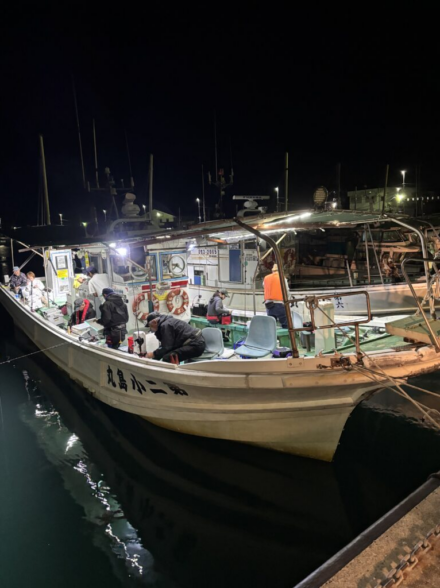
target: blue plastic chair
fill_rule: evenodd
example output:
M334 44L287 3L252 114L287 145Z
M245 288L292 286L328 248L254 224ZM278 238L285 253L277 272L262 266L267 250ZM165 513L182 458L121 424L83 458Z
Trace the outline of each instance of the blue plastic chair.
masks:
M215 327L207 327L202 330L202 335L205 341L206 346L205 350L201 356L192 359L191 361L194 362L213 359L220 357L224 351L224 346L222 332L221 330Z
M277 340L276 319L270 316L256 316L252 318L249 328L249 331L244 344L235 350L238 355L250 358L259 358L271 354L277 345Z

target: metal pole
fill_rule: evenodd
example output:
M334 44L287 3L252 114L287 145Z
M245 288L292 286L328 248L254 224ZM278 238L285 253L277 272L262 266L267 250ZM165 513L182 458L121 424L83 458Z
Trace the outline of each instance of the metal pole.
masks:
M353 287L352 275L351 274L348 258L345 259L347 272L349 280L350 286L351 287Z
M410 258L408 258L403 260L401 267L404 277L410 289L415 301L424 320L430 335L431 340L437 351L440 351L440 346L439 341L433 330L419 301L416 293L407 273L405 269L405 263L409 261L422 261ZM434 321L436 318L435 309L433 309L432 300L432 296L430 296L430 313ZM429 289L429 283L428 286Z
M425 275L426 279L427 287L429 287L430 275L429 271L428 256L428 251L426 245L426 241L424 236L422 232L418 229L404 222L393 217L391 220L397 224L409 229L414 232L419 236L422 248L423 256L425 260L424 263Z
M153 216L153 154L150 154L149 167L149 208L150 220L152 220Z
M389 164L386 165L386 170L385 181L383 198L382 203L382 207L381 214L383 217L384 213L386 198L387 188L388 180L389 168Z
M273 249L278 267L280 278L280 282L288 326L289 335L293 357L298 358L299 354L296 342L290 305L288 298L289 294L286 285L283 264L283 259L276 243L271 237L263 234L256 229L244 223L239 219L236 216L233 221L246 230L254 234L268 243Z
M285 157L285 210L287 213L288 209L288 152L286 152Z
M380 265L377 253L373 239L370 226L368 223L368 228L371 242L372 244L379 273L382 285L384 284L383 276L382 274Z
M365 224L364 229L365 246L366 254L367 273L368 275L368 283L371 284L371 278L369 260L368 242L367 233L367 224Z
M98 165L97 152L96 134L95 125L95 119L93 119L93 134L94 146L95 166L95 170L96 186L98 189L100 188L99 183Z
M256 279L260 266L261 262L272 252L272 248L265 252L265 253L260 259L260 249L259 244L257 238L257 252L258 262L256 267L253 278L253 303L254 317L256 314L256 300L255 296L256 290ZM278 245L286 237L287 233L284 233L276 243Z
M78 132L79 145L81 165L82 172L83 184L84 188L86 188L85 170L84 165L83 153L82 148L82 144L80 128L79 116L77 102L76 91L74 78L72 74L72 81L74 100L75 109L77 126Z
M43 177L44 197L45 208L46 220L47 225L51 225L51 221L49 205L48 189L47 180L46 168L44 148L43 137L42 135L39 135L42 166Z
M15 266L14 255L13 243L13 239L11 238L11 251L12 267L14 267Z

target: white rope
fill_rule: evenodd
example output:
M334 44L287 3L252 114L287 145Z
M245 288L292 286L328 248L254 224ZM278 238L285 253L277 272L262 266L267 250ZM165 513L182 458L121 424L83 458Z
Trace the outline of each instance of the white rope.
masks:
M59 344L43 349L24 355L1 362L0 361L0 366L14 362L24 358L26 358L39 353L66 345L70 344L72 342L68 341L70 342L66 342Z

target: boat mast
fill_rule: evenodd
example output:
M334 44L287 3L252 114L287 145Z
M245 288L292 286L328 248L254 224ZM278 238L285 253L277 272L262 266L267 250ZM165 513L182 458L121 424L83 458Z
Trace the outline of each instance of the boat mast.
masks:
M153 154L150 154L149 167L149 206L150 222L153 218Z
M205 195L204 176L204 167L202 163L202 202L203 214L203 218L204 222L206 222L206 218L205 199Z
M42 166L43 179L44 197L45 210L46 218L46 224L51 226L51 221L49 203L48 190L46 168L44 148L43 137L40 133L39 137L40 145L40 150Z
M79 117L77 102L75 83L73 75L72 76L72 82L74 101L75 108L76 118L78 133L79 145L81 165L82 170L83 186L85 190L86 188L85 170L84 163L82 145Z
M286 152L285 157L285 210L287 213L288 209L288 152Z
M94 150L95 164L95 168L96 188L98 189L100 188L99 183L98 165L97 152L96 134L95 125L95 119L93 119L93 132Z
M384 215L386 199L387 187L388 182L389 164L387 164L386 167L385 181L384 188L384 192L383 196L382 205L381 216L383 216Z

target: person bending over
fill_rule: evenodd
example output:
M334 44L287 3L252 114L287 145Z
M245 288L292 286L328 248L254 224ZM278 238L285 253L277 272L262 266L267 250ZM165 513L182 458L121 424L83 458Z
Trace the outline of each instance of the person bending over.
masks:
M148 352L146 357L152 359L161 360L171 363L177 363L182 361L200 356L204 351L206 346L200 329L194 328L187 323L174 317L170 314L166 315L162 315L158 312L154 312L149 314L146 320L146 326L149 327L161 344L159 348L153 352Z

